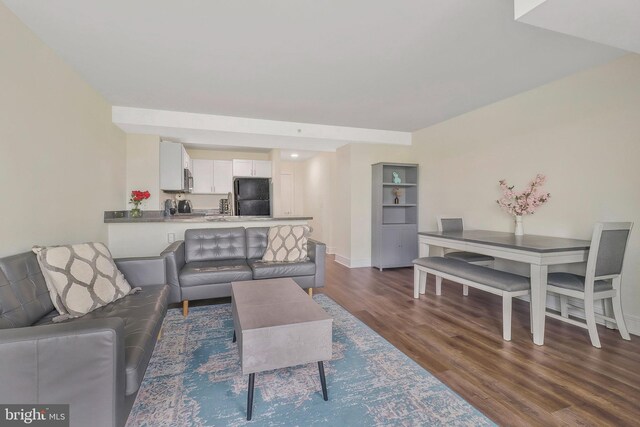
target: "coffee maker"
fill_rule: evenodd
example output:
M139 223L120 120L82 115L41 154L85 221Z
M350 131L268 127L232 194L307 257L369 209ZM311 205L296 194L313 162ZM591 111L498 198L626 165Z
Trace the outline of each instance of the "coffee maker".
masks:
M173 199L166 199L164 203L164 216L170 216L174 215L177 211L177 205L175 200Z
M192 212L192 204L190 200L186 199L178 201L178 213L187 214Z

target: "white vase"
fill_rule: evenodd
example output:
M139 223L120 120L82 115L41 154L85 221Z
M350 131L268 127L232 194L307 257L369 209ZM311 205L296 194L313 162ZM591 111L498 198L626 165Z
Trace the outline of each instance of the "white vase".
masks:
M515 230L514 234L517 236L521 236L524 235L523 225L522 220L522 216L520 215L516 215L515 218Z

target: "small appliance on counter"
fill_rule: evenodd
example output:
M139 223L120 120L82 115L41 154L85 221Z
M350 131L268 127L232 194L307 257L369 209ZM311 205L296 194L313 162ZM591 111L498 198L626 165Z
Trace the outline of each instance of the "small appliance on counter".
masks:
M181 214L188 213L192 213L192 205L191 201L187 199L183 199L178 201L178 213L183 213Z
M173 199L166 199L164 203L164 216L171 216L176 214L177 210L177 205L175 200Z
M219 204L219 214L224 215L230 215L230 209L229 199L220 199Z

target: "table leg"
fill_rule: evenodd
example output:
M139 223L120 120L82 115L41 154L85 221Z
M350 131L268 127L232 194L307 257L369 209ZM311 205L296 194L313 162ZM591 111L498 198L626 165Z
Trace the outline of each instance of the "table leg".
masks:
M544 338L546 303L546 296L548 267L545 265L539 265L531 264L530 270L531 292L531 300L533 339L534 344L539 345L544 345Z
M249 376L248 392L247 403L247 420L251 420L252 416L252 410L254 391L254 387L255 373L251 373Z
M326 385L326 381L323 363L322 361L319 361L318 364L319 373L321 382L323 395L323 399L328 402L328 394Z
M237 339L236 338L236 333L234 329L233 335L232 342L235 343Z
M425 243L419 243L419 257L428 257L429 255L429 245Z

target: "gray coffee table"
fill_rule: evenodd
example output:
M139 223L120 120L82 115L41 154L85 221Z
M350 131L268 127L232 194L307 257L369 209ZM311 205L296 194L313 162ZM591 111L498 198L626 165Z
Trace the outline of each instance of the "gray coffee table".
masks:
M247 406L247 420L251 420L255 377L255 373L270 370L317 362L320 376L324 401L328 400L323 361L332 359L332 318L305 292L290 278L272 279L236 282L232 282L232 309L234 325L233 342L237 339L243 375L249 375Z

